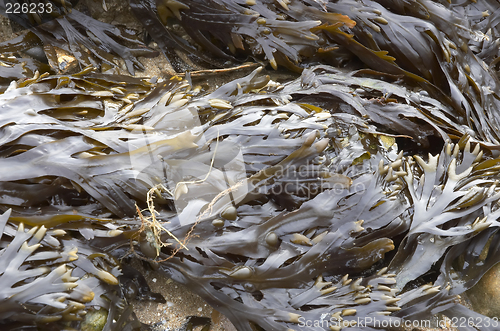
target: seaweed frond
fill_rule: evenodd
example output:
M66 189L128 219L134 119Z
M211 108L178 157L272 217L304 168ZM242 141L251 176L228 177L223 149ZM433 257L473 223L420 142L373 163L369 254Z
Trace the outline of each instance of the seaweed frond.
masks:
M465 136L456 144L447 143L442 152L438 155L433 156L429 154L427 163L418 155L406 159L404 168L407 173L403 178L413 207L413 212L410 229L391 265L391 270L398 274L398 285L402 287L412 279L427 272L444 254L451 247L467 241L489 228L499 226L494 213L488 213L489 206L498 202L500 198L500 193L498 187L498 167L484 167L489 161L485 160L479 143L473 144L470 137Z

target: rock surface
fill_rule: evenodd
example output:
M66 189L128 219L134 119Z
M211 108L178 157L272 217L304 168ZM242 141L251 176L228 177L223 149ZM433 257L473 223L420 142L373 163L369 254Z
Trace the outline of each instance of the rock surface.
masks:
M500 264L497 264L488 271L476 285L466 292L474 310L479 312L491 318L500 318Z
M146 270L138 263L134 263L134 267L144 275L152 291L156 293L160 293L165 299L166 303L160 303L141 301L133 301L134 311L141 322L151 325L156 325L155 331L171 330L182 326L185 322L187 316L198 316L212 318L212 326L211 331L237 331L225 316L213 312L213 308L202 299L184 286L175 282L161 274L160 272L152 270Z

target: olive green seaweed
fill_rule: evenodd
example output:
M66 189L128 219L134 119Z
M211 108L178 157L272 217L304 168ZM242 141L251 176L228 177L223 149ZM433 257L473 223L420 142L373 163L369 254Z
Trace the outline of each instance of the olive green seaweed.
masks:
M28 29L15 39L0 44L0 263L0 326L12 329L84 329L97 312L102 330L145 330L150 328L138 321L129 302L135 298L163 302L161 295L151 293L143 276L128 263L135 258L188 287L229 318L239 331L270 330L387 330L384 324L426 319L441 313L449 318L487 318L457 301L499 261L500 175L499 2L491 0L456 2L421 0L157 0L130 0L130 7L176 71L204 68L196 76L186 73L146 79L116 74L119 60L130 73L143 67L137 57L157 55L130 31L94 19L74 9L68 1L57 1L54 16L19 15L19 23ZM197 85L204 74L215 74L248 60L301 73L286 82L273 81L264 67L218 86ZM46 59L31 60L17 54L42 46ZM78 62L72 70L61 68L58 54L63 52ZM495 331L494 324L464 326L467 331ZM337 324L304 324L320 320L333 321ZM381 322L356 325L359 318ZM187 320L185 330L197 323Z

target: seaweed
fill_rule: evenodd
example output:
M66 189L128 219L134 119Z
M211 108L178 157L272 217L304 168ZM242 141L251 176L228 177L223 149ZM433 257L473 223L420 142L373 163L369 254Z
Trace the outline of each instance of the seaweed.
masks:
M385 221L383 215L394 206L374 207L385 209L373 214L381 216L363 221L346 220L344 214L348 214L354 207L353 215L362 214L381 201L371 195L378 191L375 183L365 191L354 194L345 189L338 195L329 190L320 194L291 213L280 213L263 223L251 224L251 219L262 212L260 208L238 208L238 228L225 224L221 236L205 240L190 239L189 244L191 258L180 261L175 258L161 264L162 268L176 280L190 284L194 281L211 295L203 297L230 317L240 330L250 330L248 320L266 329L289 327L304 329L312 329L308 327L300 328L301 319L312 320L323 314L345 316L355 315L358 309L358 316L392 309L385 306L393 306L384 295L373 290L373 307L364 306L370 302L371 290L364 288L368 283L388 285L395 283L393 278L374 279L366 282L358 280L355 287L346 286L351 280L347 277L340 282L337 291L335 284L321 281L321 275L341 275L347 271L358 272L369 267L382 258L384 253L394 248L392 241L386 238L352 238L364 230L363 225L376 227L375 223ZM387 227L389 232L397 233L398 219L391 220ZM205 232L206 228L202 222L195 229L194 234ZM243 261L234 263L230 256L241 257ZM355 180L352 187L360 186ZM179 258L188 253L183 251ZM277 297L294 299L281 300ZM239 228L246 223L251 225Z
M0 130L1 254L3 263L0 269L2 323L14 327L35 326L48 322L55 327L81 327L93 315L104 317L104 330L141 329L127 301L134 297L162 302L162 297L151 293L139 273L119 264L128 255L150 263L176 281L186 284L228 317L241 330L297 330L384 329L384 325L441 314L451 317L482 317L456 301L498 262L499 189L497 64L498 4L489 1L459 4L424 1L349 0L336 2L316 1L130 1L134 12L147 18L143 24L171 61L180 48L194 59L218 66L217 58L236 62L250 57L303 72L300 77L283 84L273 81L259 69L207 92L194 84L189 74L150 80L94 72L100 61L111 65L120 56L132 73L138 54L149 53L133 36L63 6L60 16L39 24L12 42L3 44L3 51L15 52L44 45L51 68L35 61L3 57ZM89 67L73 74L54 57L57 46ZM379 318L380 324L355 325L359 318ZM414 141L417 152L401 149L403 139ZM467 330L493 330L493 326L468 325ZM186 35L178 35L172 24L180 24ZM95 38L82 35L83 27L89 27ZM337 65L310 66L317 60ZM130 48L120 44L124 41L134 44Z
M43 51L50 66L56 72L63 73L71 69L70 62L76 61L80 65L79 70L91 65L97 68L103 67L103 71L115 67L120 67L118 59L124 60L125 67L130 74L134 75L135 69L145 70L137 56L146 56L153 57L159 54L144 45L136 36L115 26L94 19L71 7L69 2L62 1L62 5L49 2L54 10L50 13L41 13L13 15L18 23L27 29L19 36L13 40L0 43L0 52L20 52L43 46ZM31 17L36 15L37 19Z
M52 74L52 72L48 66L35 60L27 58L20 58L1 56L0 59L0 92L4 93L11 83L11 82L26 79L32 78L36 72L43 73L47 72Z
M278 64L287 65L297 65L303 56L307 57L316 52L319 47L318 41L319 37L311 31L321 23L317 17L337 25L345 24L352 27L354 23L347 16L331 13L321 12L298 1L292 3L283 1L276 2L258 1L238 2L221 0L205 1L161 1L157 3L149 1L131 1L131 7L138 17L149 17L144 25L169 59L172 53L169 48L173 46L208 61L199 47L217 57L234 61L242 54L249 54L258 59L267 59L276 70ZM168 20L173 20L182 26L192 42L192 45L170 28L164 26L174 24Z
M198 284L200 295L230 317L239 329L250 330L252 324L268 329L306 327L300 323L316 316L339 317L349 325L350 316L370 316L370 312L389 318L414 319L441 312L450 316L479 316L456 302L455 296L469 287L499 259L492 254L488 263L460 290L442 281L454 273L441 258L457 259L450 252L464 252L453 248L473 242L475 237L493 230L498 218L496 210L499 197L495 180L498 176L497 160L484 155L490 150L481 151L483 145L465 134L457 144L446 143L440 156L430 156L427 163L420 156L406 157L394 150L394 142L385 148L384 141L392 137L367 123L367 119L398 131L397 126L382 122L364 102L375 95L384 97L382 91L393 90L393 100L404 102L416 117L424 120L420 108L412 108L412 93L400 90L384 81L347 75L326 66L304 71L302 78L254 97L260 102L271 99L283 109L280 100L292 99L287 105L298 105L292 116L303 116L312 111L326 124L320 132L326 129L337 134L325 134L334 149L323 150L323 140L313 141L323 134L306 133L301 147L287 156L276 158L274 165L247 168L248 184L230 187L231 197L223 187L206 197L203 188L209 180L186 183L180 194L172 193L175 199L185 199L191 213L167 216L163 225L178 238L187 238L183 243L189 250L176 250L167 246L159 250L155 256L145 254L143 258L160 261L160 268L175 280L190 285ZM337 282L346 272L373 277L381 267L378 263L388 266L391 280L378 288L399 295L391 297L373 290L373 296L385 300L375 300L369 295L364 296L364 305L373 300L374 308L366 309L332 294L332 301L311 295L329 288L312 291L318 276ZM209 124L205 138L252 135L252 130L233 121L231 128L216 123L228 119L232 110L239 113L241 122L247 113L240 108L246 104L237 99L248 100L240 80L222 87L208 96L221 98L211 102L223 115L213 115L218 121L202 121ZM300 184L308 171L297 173L295 169L313 169L319 172L339 173L352 180L336 175L332 186L323 182L316 194L311 194L311 187L277 192L272 189L289 183ZM323 115L327 101L310 98L310 94L328 98L333 94L344 114ZM407 290L408 281L423 280L428 271L441 265L443 269L435 275L431 283ZM444 139L451 127L439 126L427 119L430 127ZM243 146L245 163L249 164L254 156ZM161 240L176 246L175 241L165 233ZM187 215L197 222L187 224L180 218ZM272 121L289 132L286 122ZM190 205L189 201L201 198L206 202ZM261 106L247 106L253 115ZM346 316L339 313L336 303L346 310ZM194 100L195 105L206 105L208 101ZM437 104L432 98L425 98L427 104ZM305 298L296 304L289 298ZM309 162L318 157L316 153L323 162ZM363 86L364 92L351 93ZM260 126L253 116L251 124ZM213 237L206 237L207 233L215 233ZM211 163L208 156L204 164ZM362 280L356 285L365 286ZM246 81L255 79L253 74ZM310 294L302 291L309 288ZM269 215L263 219L258 215Z
M124 326L137 328L141 324L136 320L130 321L131 313L123 300L116 293L118 281L119 269L112 259L98 249L89 247L76 239L69 237L66 231L56 228L48 229L44 226L27 228L21 222L15 227L9 220L11 209L0 216L1 251L2 265L0 269L0 283L2 287L2 294L0 299L2 326L11 329L30 325L49 328L78 327L86 323L86 315L100 308L107 311L106 324L103 330L122 330ZM102 269L107 268L109 272Z
M445 251L450 247L464 242L485 229L494 225L486 220L490 217L495 218L493 214L483 214L482 207L487 206L493 201L498 201L500 194L496 188L498 173L492 169L487 174L480 166L482 159L482 154L478 144L472 152L469 137L464 137L454 146L448 143L440 155L433 156L429 155L428 163L418 156L406 161L405 166L408 175L404 177L413 205L413 215L410 230L403 241L398 253L392 262L392 270L400 276L399 283L402 287L411 279L423 274L444 255ZM435 249L419 249L420 245L428 245L427 241ZM410 170L411 166L418 169ZM413 265L410 270L407 265Z
M130 270L118 281L117 263L110 255L120 258L129 253L154 264L178 282L190 285L206 300L228 316L240 330L251 330L253 324L265 329L288 328L311 329L300 322L324 315L347 327L358 316L378 316L389 321L422 317L414 307L428 305L427 313L464 313L464 308L454 303L454 296L468 289L497 259L492 254L488 263L460 291L440 284L458 270L450 269L458 258L453 248L470 244L495 228L498 216L497 160L490 157L488 148L465 134L456 144L447 143L439 156L429 156L427 163L419 156L403 156L394 139L409 133L424 144L428 135L447 139L449 132L460 134L463 129L450 119L437 124L425 111L436 116L444 106L431 97L422 96L418 107L415 93L374 71L360 71L350 74L324 65L305 70L300 78L282 85L260 75L261 69L204 94L180 76L154 83L129 77L97 74L88 69L75 75L37 76L12 86L1 96L4 108L2 162L4 168L2 204L13 208L11 221L57 229L69 236L58 241L65 247L76 247L81 258L71 262L76 276L93 275L92 280L78 281L76 289L93 288L96 303L110 314L116 314L108 300L135 295L137 291L124 291L124 286L141 284ZM393 103L407 110L405 118L382 117L383 106ZM417 119L428 124L427 137L419 137L405 128ZM431 283L408 290L408 284L423 280L429 271L438 269ZM122 288L110 295L99 282ZM73 291L70 297L81 300L85 292ZM162 300L156 297L143 290L143 298ZM32 107L32 111L15 112L19 107ZM45 193L43 197L35 196L29 188Z
M131 9L135 16L141 19L142 23L149 35L153 37L158 46L171 65L178 70L183 70L178 64L177 65L179 56L173 51L176 49L184 51L189 57L191 59L199 63L220 66L222 65L221 61L206 55L202 52L199 52L195 46L190 44L183 38L164 26L157 13L157 5L156 1L150 0L143 1L131 0L130 3ZM221 55L220 50L217 55ZM223 58L227 58L229 56L223 56Z
M347 1L324 3L313 1L266 2L262 1L239 2L214 0L207 4L195 1L170 1L160 2L157 7L151 3L146 11L151 18L150 26L155 26L154 37L167 39L159 45L165 51L175 45L193 54L203 54L200 50L195 49L173 31L162 26L171 19L182 26L192 42L217 57L235 59L239 53L250 54L259 59L266 58L274 68L281 65L297 69L300 62L321 60L332 63L339 63L339 57L351 62L356 56L369 68L402 78L402 83L410 89L418 89L440 102L442 114L429 113L440 120L444 116L461 127L461 131L492 145L498 145L497 128L498 79L494 72L482 65L483 59L491 62L496 60L494 41L498 33L495 24L495 3L485 2L479 4L445 5L424 1L415 4L403 1ZM395 112L404 111L396 108Z
M430 95L451 107L450 115L454 116L459 123L472 129L469 134L496 145L498 144L497 130L498 126L496 114L498 110L496 93L499 78L488 68L482 65L482 60L469 48L468 44L490 39L476 26L470 26L468 18L456 5L453 10L428 1L423 1L413 5L403 1L398 4L391 1L380 1L380 4L374 1L345 1L341 3L332 3L328 6L329 10L347 15L358 24L351 30L352 35L343 34L338 28L330 29L333 40L347 47L369 67L389 73L403 75L412 82L411 86L418 86L427 91ZM356 6L357 10L350 10Z
M142 94L150 92L153 86L143 80L126 77L103 76L95 75L90 77L83 75L51 77L35 76L31 82L25 80L17 89L15 86L2 95L4 114L0 125L3 129L2 143L4 147L2 165L20 162L25 164L25 174L22 166L18 168L19 172L8 179L17 189L11 190L15 196L10 196L7 190L3 196L4 201L19 199L30 196L30 190L21 187L45 188L47 193L66 189L57 185L63 181L73 190L80 191L80 186L88 189L90 196L99 197L99 190L91 189L75 167L69 165L73 162L82 164L83 159L94 164L94 169L99 172L107 172L96 159L90 157L109 153L116 154L127 149L128 145L119 138L130 137L130 131L123 129L123 135L110 136L104 128L127 127L127 123L114 123L114 118L120 109L131 103L130 98L137 98ZM47 173L29 171L29 161L40 166L45 162L54 170ZM93 202L90 197L85 195L81 198L84 206L86 201ZM54 164L60 164L65 170L53 168ZM19 107L26 109L21 116L18 111ZM128 94L122 87L128 82ZM32 178L39 178L29 182L18 182ZM37 199L25 203L21 203L27 207ZM52 184L58 177L62 177L60 181ZM58 155L66 160L57 161ZM100 191L102 196L107 196L107 192ZM69 154L60 152L65 149ZM45 179L43 183L38 182ZM90 169L86 164L85 168Z

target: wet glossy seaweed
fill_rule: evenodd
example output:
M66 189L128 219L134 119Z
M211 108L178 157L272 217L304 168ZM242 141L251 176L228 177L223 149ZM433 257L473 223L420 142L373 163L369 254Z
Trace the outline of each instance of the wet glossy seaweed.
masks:
M131 1L132 10L148 16L144 26L169 58L173 46L209 62L216 57L238 61L249 55L260 61L303 71L300 77L285 84L274 82L259 69L207 93L187 79L175 76L156 82L126 76L101 74L89 67L73 75L55 74L39 62L3 57L0 136L0 207L2 216L0 281L4 297L0 302L3 323L78 327L91 305L107 310L106 330L141 328L126 302L136 294L157 301L134 271L119 268L124 255L147 261L177 281L187 285L229 318L239 330L326 330L326 326L303 326L300 321L334 318L348 329L378 330L376 325L355 326L357 317L375 317L385 321L426 318L440 312L449 317L482 317L455 301L457 296L473 286L498 261L499 191L498 128L497 3L482 1L463 5L425 1L218 1ZM50 33L77 30L90 19L74 11L44 27L38 26L16 41L2 45L6 51L36 45L52 43ZM113 34L95 35L133 67L137 54L116 42L129 38L111 26L99 25ZM418 147L414 156L399 149L396 139L411 139ZM170 30L172 21L181 24L189 38L184 39ZM35 284L57 284L52 293L36 291ZM435 155L425 153L436 140L444 147ZM494 330L485 326L468 326L466 330ZM80 56L81 64L99 64ZM335 65L310 66L317 60ZM60 47L72 45L67 38ZM102 50L93 50L97 59Z
M69 70L68 64L70 60L78 61L80 69L90 65L99 68L104 64L104 69L110 69L118 66L118 59L123 60L126 70L133 75L136 69L144 70L142 63L136 58L140 56L147 56L152 57L158 54L144 45L136 36L121 30L117 27L94 19L72 8L71 3L63 1L58 4L52 2L53 13L12 15L17 22L26 29L21 35L13 40L0 43L0 53L28 51L43 46L39 59L48 63L55 72L65 72Z

